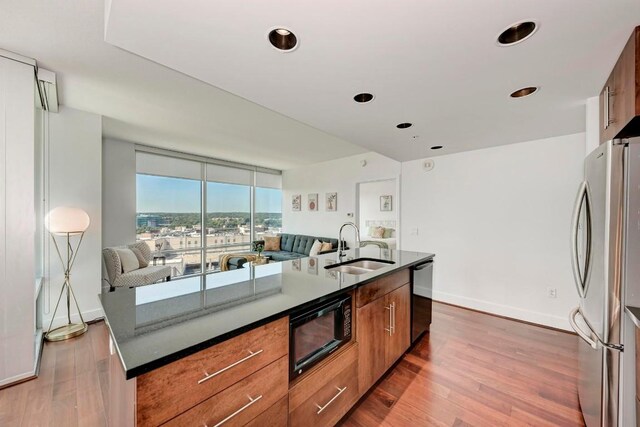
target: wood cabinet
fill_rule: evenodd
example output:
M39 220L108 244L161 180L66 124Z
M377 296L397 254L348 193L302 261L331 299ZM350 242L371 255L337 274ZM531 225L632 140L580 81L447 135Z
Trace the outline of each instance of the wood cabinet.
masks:
M267 426L278 427L278 426L287 427L288 423L288 396L285 396L261 414L245 425L245 427L263 427Z
M385 348L385 370L395 363L405 352L408 348L410 344L411 334L410 309L411 299L410 290L410 286L407 284L395 290L387 295L385 299L388 305L391 309L392 331L387 341Z
M357 321L357 330L356 339L360 347L359 370L359 376L360 390L367 390L383 374L386 368L386 345L389 338L389 314L387 301L384 296L356 310Z
M640 27L636 27L624 48L605 84L600 94L600 143L604 142L615 138L630 137L640 135Z
M360 389L360 394L364 394L409 347L411 334L410 315L411 294L408 275L406 283L369 303L357 309L357 339L359 346L359 356L358 377Z
M288 357L282 357L276 361L206 400L193 408L174 418L164 425L168 427L191 426L209 426L225 424L234 425L245 425L257 416L268 409L286 395L288 391Z
M360 308L398 288L403 285L410 282L411 273L409 269L403 269L368 284L357 289L356 296L356 307Z
M294 427L302 426L306 427L333 426L343 417L359 398L358 376L358 344L351 344L333 358L316 370L312 371L289 390L289 426Z
M231 395L224 394L251 378L257 383L267 383L273 370L277 368L282 377L277 385L269 383L274 387L274 391L285 391L278 394L259 392L265 395L260 402L251 403L254 408L246 413L256 415L256 408L264 410L268 406L287 394L288 382L288 316L265 325L138 377L136 383L137 407L136 417L138 426L156 426L166 422L179 415L185 413L179 420L189 420L188 424L200 418L217 419L225 412L236 406L241 407L251 402L246 397L259 393L248 386ZM216 412L211 409L212 403L205 402L214 395L215 406L223 412ZM279 364L274 364L275 360L280 360Z
M358 400L409 348L411 339L411 275L408 268L393 273L358 288L351 293L357 307L353 320L354 338L300 377L289 382L289 317L284 317L127 381L119 359L112 346L110 370L111 377L110 398L110 424L127 426L134 425L144 426L221 425L302 427L333 426L356 404Z

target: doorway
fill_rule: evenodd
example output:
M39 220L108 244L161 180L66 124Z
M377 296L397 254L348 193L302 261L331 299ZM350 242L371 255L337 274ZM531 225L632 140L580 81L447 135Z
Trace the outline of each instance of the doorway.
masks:
M386 243L390 249L399 249L399 201L398 180L394 178L357 183L357 192L356 222L360 230L360 237L361 241L374 241Z

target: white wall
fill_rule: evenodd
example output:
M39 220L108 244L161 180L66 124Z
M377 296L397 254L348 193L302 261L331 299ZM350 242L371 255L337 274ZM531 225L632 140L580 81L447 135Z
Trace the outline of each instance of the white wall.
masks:
M578 302L570 266L569 230L575 194L583 176L583 162L585 155L585 133L577 134L437 157L433 171L425 172L421 160L402 163L402 184L401 229L402 249L436 253L434 299L550 326L568 329L567 314ZM557 288L557 298L553 299L547 296L548 287Z
M361 238L365 239L367 235L366 221L371 220L380 221L397 220L398 204L396 193L396 180L379 181L362 183L359 186L359 225L361 229ZM392 211L380 211L380 195L392 195Z
M0 339L0 385L7 384L33 375L36 350L35 342L36 318L35 314L36 298L36 261L35 238L36 226L34 201L35 189L35 150L34 81L33 66L0 57Z
M72 271L71 282L85 320L86 321L103 315L98 298L101 288L101 272L102 184L101 163L102 151L102 121L101 116L61 106L59 113L49 113L48 184L48 210L61 206L70 206L84 209L92 221L85 235ZM63 280L62 268L50 238L46 263L46 273L45 291L50 293L45 300L44 327L48 327ZM66 323L66 309L62 302L53 325ZM78 316L72 316L72 321L78 321Z
M102 145L102 206L103 216L102 241L103 247L110 247L133 243L136 237L136 158L134 144L114 139L104 138Z
M351 221L355 222L356 198L356 184L362 182L393 178L398 178L401 171L401 163L376 153L371 152L362 155L358 155L289 170L283 171L283 231L287 233L294 233L337 238L339 229L344 222ZM326 192L338 192L337 212L326 212L325 197ZM307 209L307 197L309 193L319 193L319 210L313 213ZM291 199L293 194L302 194L302 212L293 212L291 208ZM352 231L348 231L344 237L351 248L355 243ZM367 166L361 167L361 160L367 160ZM355 215L349 217L348 213Z
M586 139L585 137L586 145L586 153L587 155L597 148L600 143L600 126L601 126L599 114L600 101L598 96L587 98L585 107Z

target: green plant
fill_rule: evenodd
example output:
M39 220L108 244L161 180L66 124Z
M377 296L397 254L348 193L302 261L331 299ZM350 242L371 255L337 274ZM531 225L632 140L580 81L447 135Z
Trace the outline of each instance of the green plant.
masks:
M261 257L261 255L264 250L264 242L262 241L254 241L252 245L252 250L257 252L258 253L258 257Z

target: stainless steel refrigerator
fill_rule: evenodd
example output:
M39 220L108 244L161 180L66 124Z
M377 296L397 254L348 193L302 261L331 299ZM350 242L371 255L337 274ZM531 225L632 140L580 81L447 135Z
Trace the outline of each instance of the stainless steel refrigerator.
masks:
M640 221L640 138L609 141L590 153L585 161L585 179L579 187L572 223L572 266L580 303L570 314L570 324L580 337L578 358L579 368L578 392L581 409L587 426L635 426L635 380L633 324L626 318L624 308L629 299L635 299L639 293L638 280Z

